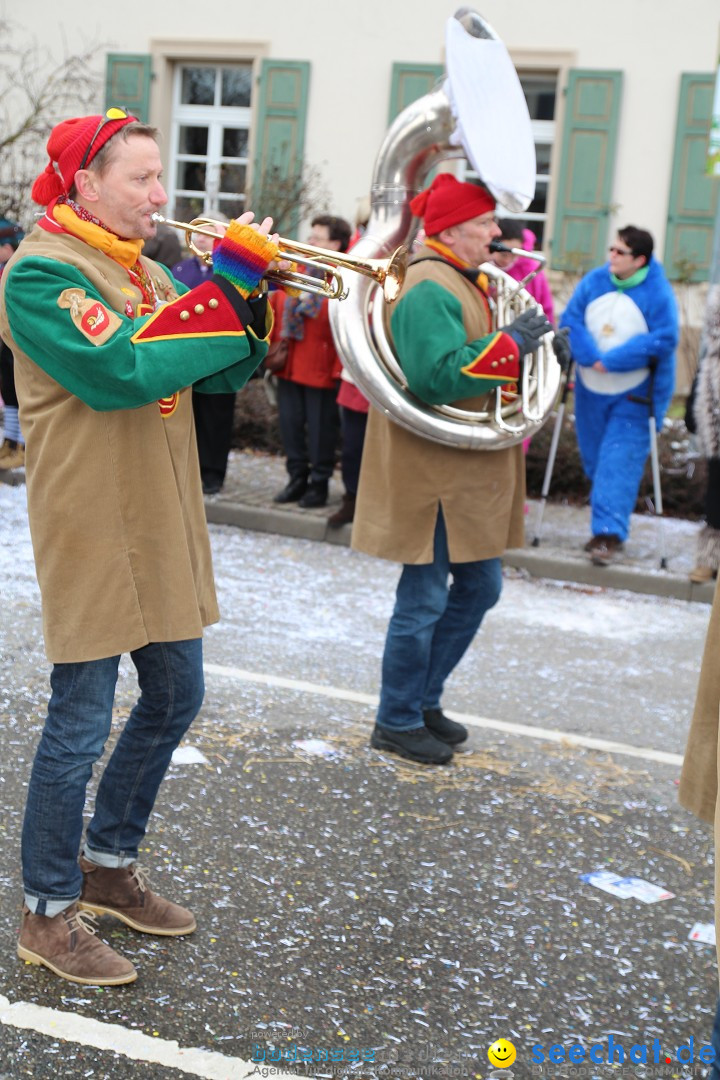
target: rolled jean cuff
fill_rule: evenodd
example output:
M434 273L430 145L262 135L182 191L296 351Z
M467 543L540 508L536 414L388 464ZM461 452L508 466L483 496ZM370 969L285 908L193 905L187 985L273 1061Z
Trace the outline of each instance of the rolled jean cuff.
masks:
M79 895L69 899L62 898L48 899L44 899L24 893L24 903L33 914L43 915L50 918L54 917L75 903L79 900Z
M376 717L376 726L384 730L387 730L398 733L407 733L413 731L421 731L425 726L423 722L410 724L404 721L398 722L393 722L392 718L383 717L382 721Z
M125 854L119 854L107 852L100 852L92 849L85 843L83 850L83 854L86 859L101 867L108 868L124 868L129 866L137 861L137 856L129 856Z

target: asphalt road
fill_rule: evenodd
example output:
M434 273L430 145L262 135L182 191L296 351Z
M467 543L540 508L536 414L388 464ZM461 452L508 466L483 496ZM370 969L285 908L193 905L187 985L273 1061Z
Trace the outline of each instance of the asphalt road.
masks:
M708 1042L718 989L714 949L687 940L693 924L713 921L711 832L676 805L677 780L708 615L707 606L507 577L503 597L448 686L445 707L474 718L467 750L447 769L419 767L368 748L382 646L397 570L339 547L221 527L211 528L223 621L206 634L206 703L184 746L204 759L170 767L141 857L155 888L195 910L199 930L186 940L152 940L106 919L104 936L140 969L137 983L112 990L72 986L14 956L21 894L18 855L24 794L47 689L37 593L19 493L0 492L2 607L0 630L0 802L2 905L0 912L0 1077L106 1078L280 1075L359 1077L609 1076L616 1071L605 1063L574 1072L546 1061L550 1045L661 1047L677 1077L705 1075L675 1062L676 1048L694 1038L694 1052ZM614 897L581 880L580 875L602 868L645 879L675 894L656 903ZM514 1066L492 1071L487 1048L501 1036L515 1044ZM124 661L117 700L118 730L133 701L132 668ZM575 743L574 736L600 740L595 750ZM622 745L609 753L602 740Z

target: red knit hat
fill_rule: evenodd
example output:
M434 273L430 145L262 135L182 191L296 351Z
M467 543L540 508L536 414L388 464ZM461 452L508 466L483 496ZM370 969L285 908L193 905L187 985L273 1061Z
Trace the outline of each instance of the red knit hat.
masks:
M87 167L104 144L120 129L130 123L138 122L136 117L125 115L116 119L109 119L105 116L96 115L69 119L57 125L51 133L47 145L47 150L50 160L45 169L35 180L31 193L32 200L44 207L61 195L69 192L74 182L75 175L82 165ZM83 160L89 147L91 147L87 160Z
M439 173L430 186L412 199L410 208L415 216L424 219L424 229L428 236L436 235L445 229L495 209L496 203L494 199L486 189L475 184L458 181L451 173Z

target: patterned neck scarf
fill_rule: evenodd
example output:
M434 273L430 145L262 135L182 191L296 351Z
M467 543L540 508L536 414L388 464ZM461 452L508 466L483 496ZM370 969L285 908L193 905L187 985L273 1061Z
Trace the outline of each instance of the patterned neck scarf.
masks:
M98 219L94 217L84 208L68 199L56 202L53 214L55 220L68 232L76 236L96 249L102 251L115 261L129 269L138 262L144 241L123 239L115 235Z
M463 269L470 269L470 264L464 260L460 259L449 247L438 240L430 238L426 238L424 242L426 246L442 256L446 260L456 266Z
M325 298L318 293L306 292L302 292L298 295L287 294L284 305L280 333L280 339L304 340L304 319L312 319L317 318L321 311ZM314 278L322 279L324 272L311 266L303 271Z
M489 283L487 275L464 260L460 259L448 246L437 240L425 238L424 245L434 251L456 268L462 271L464 275L474 283L482 293L487 293Z
M85 208L66 197L60 197L53 209L53 218L64 230L80 239L92 247L103 252L126 269L132 282L141 292L144 303L154 309L157 305L157 296L151 280L140 260L140 256L144 243L143 239L127 240L114 235L99 219L95 217Z

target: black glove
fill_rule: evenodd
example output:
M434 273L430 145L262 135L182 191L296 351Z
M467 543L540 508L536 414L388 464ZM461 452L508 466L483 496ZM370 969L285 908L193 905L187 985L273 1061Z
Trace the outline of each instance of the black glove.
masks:
M539 347L543 336L553 330L552 325L541 311L533 308L522 313L512 323L507 326L499 328L499 332L505 333L512 337L518 346L521 357L528 353L535 352Z
M572 363L572 356L569 339L569 327L565 327L554 333L552 344L553 350L563 372L568 372Z

